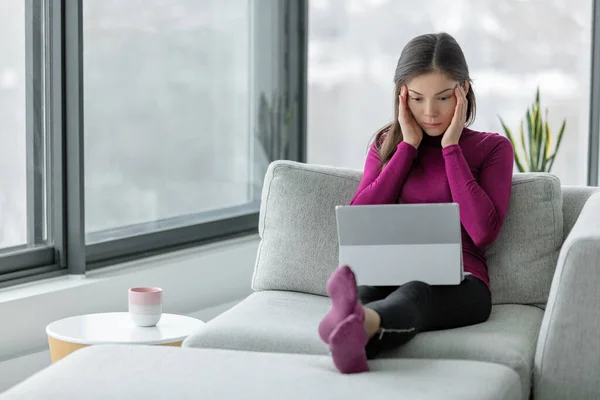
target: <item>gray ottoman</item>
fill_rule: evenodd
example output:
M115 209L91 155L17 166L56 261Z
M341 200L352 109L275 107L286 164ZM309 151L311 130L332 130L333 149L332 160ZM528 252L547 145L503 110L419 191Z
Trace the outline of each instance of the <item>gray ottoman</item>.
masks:
M337 372L328 356L254 352L149 346L98 345L80 349L0 395L0 400L27 399L61 400L74 399L241 399L245 400L286 399L338 399L342 400L375 398L386 399L449 399L472 400L499 399L513 400L522 397L518 374L506 366L482 362L450 360L388 359L371 361L372 372L353 375L343 375Z

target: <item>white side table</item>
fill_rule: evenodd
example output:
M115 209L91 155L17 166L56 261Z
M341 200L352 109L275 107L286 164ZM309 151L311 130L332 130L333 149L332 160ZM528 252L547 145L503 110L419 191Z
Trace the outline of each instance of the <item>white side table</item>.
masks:
M189 335L203 326L204 322L195 318L179 315L163 313L161 319L155 327L138 327L133 324L127 312L118 312L114 313L106 313L90 314L71 317L56 321L47 326L46 331L48 337L51 359L53 363L82 347L98 344L126 344L180 346L183 340Z

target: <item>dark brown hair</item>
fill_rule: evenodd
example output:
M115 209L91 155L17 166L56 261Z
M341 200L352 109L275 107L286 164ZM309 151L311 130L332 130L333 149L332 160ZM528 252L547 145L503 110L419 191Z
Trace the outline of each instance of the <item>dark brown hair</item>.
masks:
M462 85L467 81L471 81L467 64L461 48L455 39L450 34L443 33L419 35L408 42L402 51L398 61L394 76L395 89L394 94L394 120L377 131L375 138L375 145L378 150L383 167L393 155L398 145L402 140L402 134L398 119L399 96L402 86L415 77L422 74L438 71L457 81ZM472 84L467 94L468 105L467 107L466 126L474 122L476 105Z

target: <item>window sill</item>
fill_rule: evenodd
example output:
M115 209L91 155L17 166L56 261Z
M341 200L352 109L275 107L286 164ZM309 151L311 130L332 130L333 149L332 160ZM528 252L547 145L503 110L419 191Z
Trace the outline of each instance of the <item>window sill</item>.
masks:
M127 288L134 286L158 286L164 289L163 312L187 314L243 298L251 293L250 285L259 239L257 235L242 237L129 262L88 272L85 276L64 276L36 281L6 288L0 290L0 320L5 321L3 325L3 339L0 345L0 360L44 350L47 346L45 331L46 325L60 318L89 313L127 310Z

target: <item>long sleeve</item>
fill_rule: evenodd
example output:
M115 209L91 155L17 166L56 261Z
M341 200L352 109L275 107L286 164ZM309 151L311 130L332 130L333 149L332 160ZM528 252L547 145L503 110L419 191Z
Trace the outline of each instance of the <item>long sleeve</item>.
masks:
M370 149L365 164L364 173L356 193L349 204L355 205L376 204L388 204L397 202L404 182L417 155L417 149L410 145L404 142L400 142L395 153L392 156L382 171L380 171L381 163L380 157L374 142Z
M461 223L477 247L482 248L489 246L495 241L499 234L508 209L512 185L513 165L513 148L508 139L498 135L499 140L484 161L481 169L478 184L473 176L461 149L458 145L447 146L442 151L444 158L446 173L453 201L459 204Z

